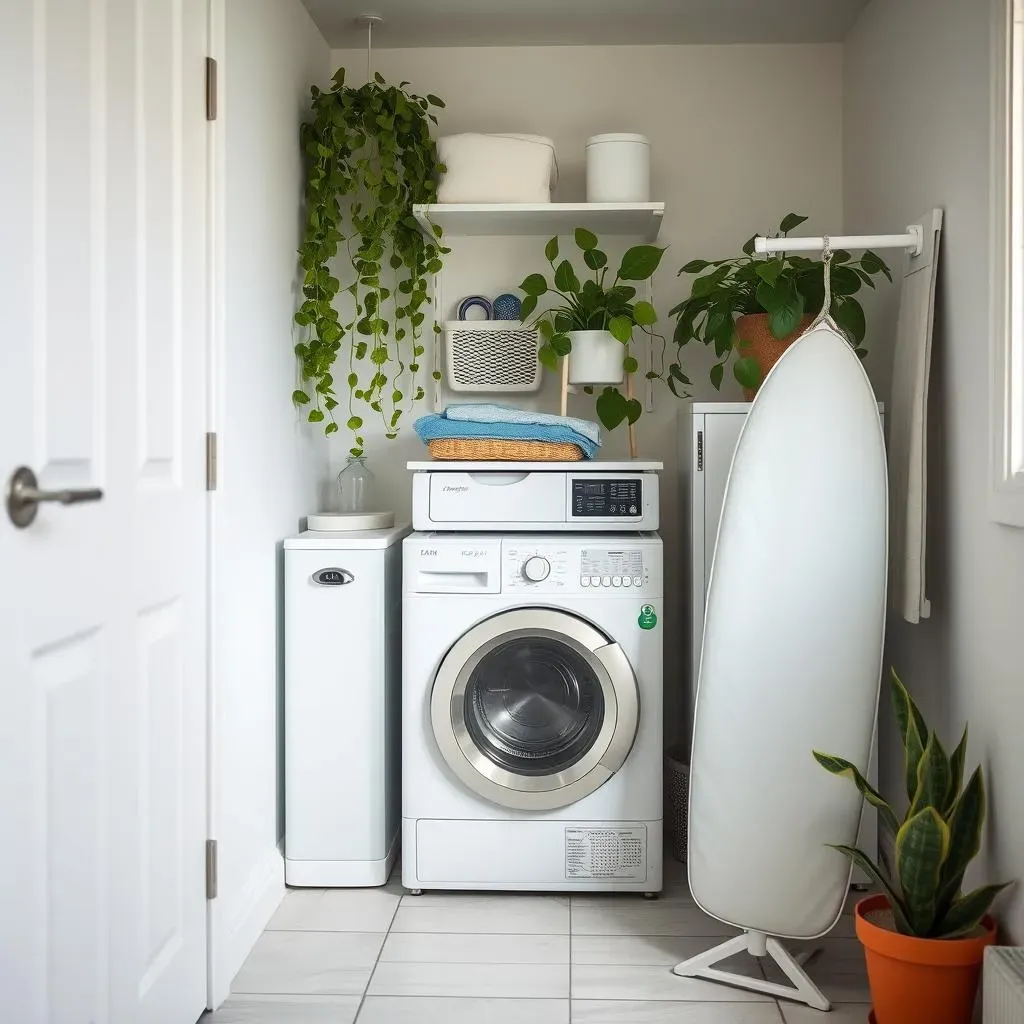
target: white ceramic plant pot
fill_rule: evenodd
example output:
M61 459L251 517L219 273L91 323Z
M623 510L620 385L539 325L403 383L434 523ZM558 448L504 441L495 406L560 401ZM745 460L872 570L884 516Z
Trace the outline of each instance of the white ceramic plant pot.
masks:
M613 385L622 383L624 378L623 361L626 354L625 347L606 329L568 332L572 347L569 355L568 382L573 385Z

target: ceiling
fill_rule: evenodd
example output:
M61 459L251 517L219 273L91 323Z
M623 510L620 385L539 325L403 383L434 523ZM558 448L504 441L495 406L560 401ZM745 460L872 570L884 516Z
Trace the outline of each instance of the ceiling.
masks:
M358 23L359 14L370 12L381 15L384 21L374 29L374 47L387 48L446 46L573 45L723 43L801 43L842 41L869 0L302 0L329 44L339 48L360 48L366 45L366 27Z

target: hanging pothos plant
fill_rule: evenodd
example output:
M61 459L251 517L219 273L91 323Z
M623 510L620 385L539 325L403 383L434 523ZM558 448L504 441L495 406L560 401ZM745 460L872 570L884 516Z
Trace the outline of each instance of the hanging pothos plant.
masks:
M363 455L364 405L381 418L387 438L396 437L403 410L425 395L415 378L424 352L423 329L428 304L428 277L441 269L441 256L450 250L423 235L412 211L413 204L433 202L439 173L443 171L429 125L438 123L429 108L445 106L437 96L420 97L404 90L408 82L389 87L380 74L360 88L345 87L343 68L336 71L330 91L312 88L312 119L301 126L301 139L306 160L306 211L304 237L298 250L304 274L302 303L293 319L308 332L295 349L300 360L304 387L293 391L293 401L308 408L308 421L323 424L328 435L339 430L335 409L347 403L345 422L353 437L352 455ZM348 396L339 399L335 365L339 357L348 364L340 375ZM331 273L331 263L342 251L339 269L345 283Z

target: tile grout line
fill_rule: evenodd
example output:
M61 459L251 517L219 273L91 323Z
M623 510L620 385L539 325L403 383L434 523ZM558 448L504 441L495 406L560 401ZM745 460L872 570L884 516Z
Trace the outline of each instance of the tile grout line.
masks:
M383 939L379 948L359 1001L353 1020L353 1024L357 1024L368 995L368 991L380 962L381 955L391 933L396 918L405 896L404 891L395 904L394 910L385 930ZM392 866L392 875L396 867Z

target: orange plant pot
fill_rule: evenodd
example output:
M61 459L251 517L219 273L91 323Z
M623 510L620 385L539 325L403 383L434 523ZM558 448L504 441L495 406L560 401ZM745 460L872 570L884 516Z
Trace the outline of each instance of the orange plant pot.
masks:
M924 939L900 934L872 923L865 915L890 906L886 895L873 895L857 903L855 922L857 936L864 948L873 1007L873 1019L879 1024L971 1024L985 947L995 942L995 922L989 915L983 919L984 935L960 939Z
M762 381L787 348L805 332L814 320L813 316L807 315L803 317L798 328L790 334L780 339L776 338L771 332L766 313L744 314L737 319L735 325L737 335L739 340L736 346L740 356L755 358L761 370ZM744 395L748 401L752 401L757 389L744 389Z

